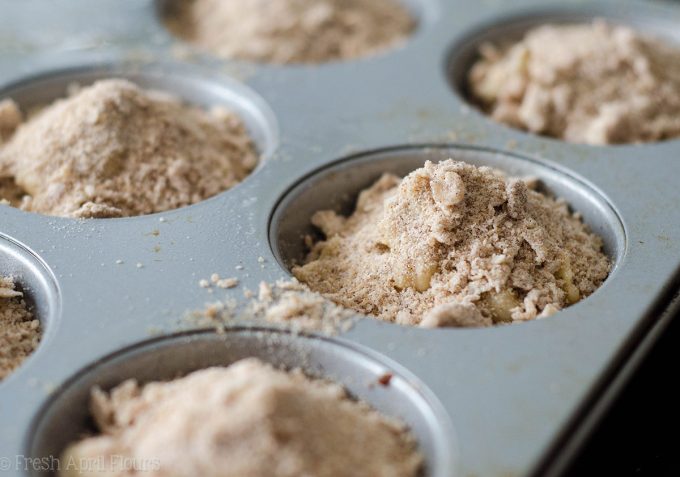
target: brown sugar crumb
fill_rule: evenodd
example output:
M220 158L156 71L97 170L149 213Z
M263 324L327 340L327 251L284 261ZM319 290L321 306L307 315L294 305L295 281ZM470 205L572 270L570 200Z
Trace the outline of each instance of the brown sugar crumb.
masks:
M647 37L625 26L612 25L599 20L588 24L546 25L531 29L519 43L498 45L484 44L480 49L480 58L470 71L468 85L472 97L496 120L524 130L573 142L595 144L635 143L663 140L680 136L680 48L658 39Z
M280 280L273 284L261 282L256 296L250 290L245 297L251 300L242 308L231 302L217 302L208 304L204 309L191 313L187 318L189 325L223 326L237 322L263 322L284 326L296 332L305 331L313 331L331 335L351 329L356 313L337 305L320 294L312 291L305 285L294 280Z
M591 294L609 274L610 262L602 252L602 239L591 233L566 204L529 188L524 181L505 177L501 172L487 167L478 167L450 159L436 164L429 162L402 179L388 173L359 195L355 212L347 218L330 211L319 211L311 219L327 238L314 245L304 265L293 268L294 275L302 282L340 305L387 321L427 327L450 326L487 326L497 323L524 321L546 316Z
M382 386L388 386L393 378L393 374L391 373L385 373L378 379L378 383Z
M22 115L15 103L8 99L0 100L0 148L6 140L8 140L22 121ZM21 187L17 186L6 167L0 161L0 205L7 205L18 206L25 194Z
M21 292L16 289L13 279L8 277L0 277L0 380L5 378L18 367L37 347L40 340L41 330L39 321L35 319L29 310Z
M19 207L24 196L25 196L25 192L17 185L11 177L2 177L2 173L0 168L0 205Z
M337 305L320 294L312 291L305 285L300 283L296 280L281 280L272 285L262 281L259 288L258 297L250 302L246 309L246 316L262 319L270 323L281 324L298 331L317 331L330 335L349 330L353 324L354 312Z
M19 109L13 101L8 99L0 100L0 144L7 140L14 132L23 120L23 117Z
M81 218L134 216L166 211L198 202L230 188L245 178L256 165L258 158L254 145L241 120L231 113L219 108L209 111L183 104L179 99L164 93L142 89L127 80L112 79L99 81L88 87L78 90L70 97L56 101L18 126L0 149L0 181L9 177L24 193L19 207L25 210L51 215ZM14 106L5 102L0 107L0 126L15 123ZM3 121L3 116L12 119Z
M238 286L239 282L237 278L233 277L225 278L221 278L219 274L215 273L210 275L210 280L204 279L199 280L199 286L203 288L209 288L213 285L219 288L225 289L229 289Z
M391 0L268 0L231 1L210 0L175 1L166 18L166 24L169 30L179 37L203 49L221 57L273 63L320 63L335 60L346 60L369 55L402 43L415 29L416 22L410 13L399 1Z
M233 288L237 286L239 282L237 278L233 277L229 277L231 278L221 278L216 281L215 284L217 287L226 289Z
M343 387L335 383L307 378L300 370L282 371L249 357L227 367L216 367L200 370L170 382L154 382L141 386L134 380L125 381L108 393L94 387L90 408L100 434L70 445L63 456L62 462L101 462L106 468L76 469L79 475L129 475L115 463L127 460L152 464L142 472L150 477L176 475L278 477L347 475L347 469L352 469L351 475L409 477L418 475L423 465L423 457L418 451L416 442L403 423L382 415L365 403L351 399ZM74 475L62 471L59 475Z

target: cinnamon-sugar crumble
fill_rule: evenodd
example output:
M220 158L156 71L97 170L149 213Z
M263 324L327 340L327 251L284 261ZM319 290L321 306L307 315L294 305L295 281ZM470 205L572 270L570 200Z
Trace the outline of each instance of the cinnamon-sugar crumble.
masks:
M89 87L74 89L71 96L56 101L24 119L12 100L0 102L0 197L25 210L51 215L81 218L134 216L164 211L196 203L234 186L246 177L258 163L258 153L243 123L236 115L219 106L209 111L182 103L180 99L166 93L143 89L125 79L100 80Z
M496 170L448 160L436 164L429 162L403 179L386 173L372 186L360 193L354 213L347 218L329 210L317 212L311 222L323 232L325 239L314 244L304 264L293 268L294 275L302 282L342 306L385 320L407 325L436 326L488 326L494 323L519 322L547 316L593 293L608 275L611 263L602 252L602 239L589 231L577 214L572 213L565 202L529 188L523 180L506 177Z
M399 0L274 0L223 1L219 0L184 0L172 4L165 19L168 29L181 38L205 50L222 57L284 64L295 63L319 63L335 60L345 60L369 55L399 44L414 30L417 22Z
M60 469L59 476L84 475L130 476L130 471L118 463L122 460L154 464L133 472L155 477L169 476L250 476L254 477L333 476L347 475L413 477L421 474L424 459L413 436L403 422L383 415L364 402L354 400L342 386L333 382L309 378L300 370L282 371L255 358L246 358L226 367L215 367L199 370L169 382L153 382L142 385L135 380L127 380L108 392L95 387L92 391L90 408L99 433L73 443L67 448L61 460L72 464Z
M41 329L39 321L35 319L23 297L23 293L16 288L14 281L11 277L0 277L0 381L6 377L18 367L38 346L41 334Z
M520 41L494 44L486 43L480 47L480 58L472 67L468 77L468 86L474 100L496 120L524 130L577 143L604 144L636 143L663 140L680 136L680 47L662 39L651 37L625 26L597 20L590 23L572 24L546 24L529 30Z
M238 322L253 324L264 323L285 326L295 332L312 331L330 335L346 331L352 327L356 313L351 310L340 307L320 294L312 291L305 285L300 283L295 279L283 279L272 283L261 281L256 294L249 290L244 290L244 294L248 301L245 305L234 300L218 301L207 304L203 309L192 312L187 317L188 325L209 326L219 329Z

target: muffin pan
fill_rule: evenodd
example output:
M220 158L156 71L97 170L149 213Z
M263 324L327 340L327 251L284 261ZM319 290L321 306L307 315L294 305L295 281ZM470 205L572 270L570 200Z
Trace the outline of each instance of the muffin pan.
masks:
M155 380L210 364L227 364L240 356L260 354L269 333L284 335L280 356L267 357L281 365L299 365L290 345L292 340L310 351L304 367L312 373L334 377L386 414L402 416L413 428L427 456L429 474L459 476L558 475L674 312L680 260L680 194L672 179L679 171L680 139L639 146L592 147L539 137L498 125L470 106L456 88L478 41L547 21L571 21L600 15L680 41L680 7L669 3L604 1L484 2L431 0L409 1L420 17L419 29L404 46L363 60L314 66L277 66L217 60L171 38L158 18L159 2L134 0L56 0L50 3L30 0L3 3L0 23L0 97L13 96L25 107L60 96L70 81L86 84L100 77L119 76L175 93L197 104L222 103L241 113L265 158L260 166L240 185L191 207L143 217L82 221L38 215L0 206L0 272L16 274L46 329L40 348L12 375L0 384L0 472L8 476L46 475L47 469L30 470L31 459L56 452L64 443L53 434L56 425L66 434L82 430L84 389L95 382L109 386L129 376ZM592 296L548 319L488 329L410 329L368 318L337 338L291 337L282 332L237 328L220 337L209 333L177 334L182 315L220 298L243 300L243 290L287 275L289 262L303 256L299 236L309 231L308 217L316 209L332 206L347 211L357 192L384 171L408 172L427 160L452 157L518 174L538 176L547 191L566 198L604 240L615 267L603 286ZM197 283L213 273L240 278L239 288L209 293ZM398 376L394 389L374 390L378 367ZM216 343L237 343L234 353ZM174 336L148 341L157 332Z

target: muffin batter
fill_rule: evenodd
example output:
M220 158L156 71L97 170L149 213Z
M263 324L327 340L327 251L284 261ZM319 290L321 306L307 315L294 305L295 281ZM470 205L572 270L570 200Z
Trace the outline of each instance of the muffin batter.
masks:
M484 44L480 50L480 58L470 71L467 85L472 97L496 120L524 130L577 143L600 144L639 143L680 137L680 48L657 39L644 36L629 28L596 21L590 24L546 25L530 30L521 41L511 45Z
M80 473L75 469L60 472L60 476L128 476L109 456L121 456L138 463L148 463L139 473L151 477L169 476L236 477L359 476L417 476L423 461L413 439L402 424L382 416L363 403L351 400L341 386L328 382L309 379L299 371L286 372L278 370L251 357L224 368L218 367L201 370L171 382L154 382L141 387L134 381L127 381L107 393L95 388L92 394L92 412L101 435L85 439L69 447L61 462L101 462L101 467Z
M505 177L500 172L487 167L478 167L450 159L436 164L429 162L402 179L388 173L359 195L355 212L347 218L330 211L319 211L312 218L312 223L321 229L326 238L314 244L305 264L292 269L298 279L337 303L365 314L402 324L428 326L487 326L495 323L518 322L546 316L591 294L609 274L610 262L601 250L603 240L590 232L576 214L572 214L565 203L531 189L524 181Z
M6 377L19 366L36 348L40 340L41 329L39 321L34 318L23 299L23 294L16 289L12 278L0 276L0 381Z
M395 0L284 0L191 0L175 2L166 20L167 26L173 33L203 49L222 57L273 63L319 63L335 60L345 60L368 55L402 43L415 27L415 21L403 5Z
M10 197L3 197L11 203L23 195L19 204L22 209L44 214L78 218L135 216L164 211L196 203L232 187L245 178L259 161L253 144L241 120L223 108L208 112L182 103L177 98L155 91L146 91L126 80L112 79L98 82L50 105L20 125L16 121L21 118L15 105L10 102L0 103L0 134L5 138L14 129L13 133L0 148L0 180Z

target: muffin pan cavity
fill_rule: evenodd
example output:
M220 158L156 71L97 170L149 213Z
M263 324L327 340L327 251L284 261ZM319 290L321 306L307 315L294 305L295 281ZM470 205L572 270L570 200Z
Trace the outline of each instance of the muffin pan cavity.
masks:
M148 341L123 350L94 363L78 373L62 386L39 413L27 437L27 454L36 459L49 459L60 455L68 444L93 431L89 408L90 391L94 385L107 390L132 377L140 383L171 380L197 370L213 366L226 366L246 357L255 357L278 368L289 369L301 369L310 377L331 380L343 385L353 397L364 401L383 414L400 419L408 425L426 459L425 477L446 477L456 475L457 453L453 428L441 405L428 389L406 370L368 350L340 341L289 334L285 332L251 328L247 329L232 329L224 334L209 332L192 332ZM388 385L381 385L379 381L387 373L392 374ZM29 475L51 475L37 472Z
M479 48L486 43L496 45L511 44L520 40L528 30L547 24L562 25L589 23L597 19L616 25L628 26L641 33L680 46L680 33L675 20L651 14L643 9L639 9L634 3L621 4L614 8L596 2L577 6L567 4L558 6L546 6L528 9L519 8L516 12L497 16L471 28L458 37L450 46L445 63L445 73L453 91L461 100L466 102L475 110L479 109L478 105L471 95L468 85L468 75L473 65L479 58ZM494 121L493 125L506 127Z
M40 352L42 347L46 345L50 338L57 328L61 312L61 296L56 279L50 269L36 253L21 243L7 236L0 233L0 276L8 276L13 278L17 289L23 293L24 299L35 319L40 320L41 332L41 340L40 344L33 354ZM14 378L26 368L30 366L32 354L22 365L6 378L7 381ZM4 381L0 381L1 388Z
M479 166L488 166L501 170L509 176L538 178L540 190L552 196L565 199L573 210L582 214L585 223L604 240L604 251L613 261L615 270L617 260L623 255L626 240L622 222L606 198L585 182L566 171L545 163L505 152L476 147L475 146L404 146L363 153L341 160L302 179L282 197L271 218L269 235L272 248L280 264L288 269L293 265L303 263L307 250L303 238L307 235L318 237L319 231L310 223L311 216L318 210L332 210L347 216L353 212L357 195L372 184L384 173L389 172L402 177L421 166L427 161L437 162L451 158Z
M218 78L214 73L205 75L193 68L157 64L144 66L129 67L112 65L89 65L72 67L64 70L46 71L18 80L0 89L0 97L13 99L23 111L49 104L55 100L67 96L68 88L74 85L87 86L99 80L110 78L124 78L143 88L157 90L175 95L189 104L196 105L207 109L217 106L226 107L238 115L245 123L263 159L268 159L273 155L278 145L278 125L273 112L262 98L254 91L240 82L223 76Z
M360 54L355 57L340 60L335 58L312 63L292 61L287 64L292 65L310 64L318 66L341 62L352 62L371 59L371 57L387 55L406 45L428 25L437 19L438 9L438 0L392 0L409 14L414 25L411 32L394 43L385 45L372 52ZM174 0L154 0L154 10L158 24L164 29L166 35L174 42L187 47L192 51L210 57L227 61L230 58L220 58L217 54L195 45L181 35L174 32L172 27L168 26L168 20L172 20L177 17L182 1ZM279 64L263 60L249 60L233 58L230 60L268 64Z
M179 200L186 206L189 195L180 200L181 191L185 183L196 184L197 188L202 187L201 178L205 184L211 174L217 174L225 181L209 186L210 193L202 196L206 200L226 192L239 184L238 179L246 180L271 158L278 146L278 127L273 112L259 96L247 86L227 78L217 78L187 69L156 64L152 67L138 68L108 65L100 66L82 66L64 70L48 71L21 79L1 89L0 98L11 98L27 116L38 108L51 105L55 100L66 97L74 87L86 87L99 80L115 78L127 80L146 90L170 94L188 105L197 106L209 111L215 108L223 108L232 113L241 121L254 146L254 152L245 139L241 126L231 132L238 143L225 143L215 136L218 127L227 128L218 116L203 116L203 120L187 112L188 125L201 120L214 122L215 129L205 132L182 125L180 117L168 116L167 120L170 124L164 132L161 126L148 126L157 128L156 140L162 158L168 166L168 170L160 169L153 174L166 174L171 184L175 173L179 184L174 189L160 181L155 184L164 189L148 200L155 201L164 211L173 209L172 203ZM179 137L184 134L197 143L202 139L206 142L206 157L203 168L187 172L173 172L173 153L177 156L175 162L180 162L187 169L193 164L185 162L192 150L176 152L162 143L174 140L172 134ZM97 181L117 180L120 186L123 182L116 174L105 170L97 175ZM206 170L205 164L218 165L219 151L227 155L220 171ZM57 176L57 180L68 181L80 176L66 168L65 177ZM67 195L59 198L62 202L70 200L76 202L67 206L72 210L78 209L77 197L71 198ZM108 207L117 200L121 202L135 200L130 197L108 199L103 206ZM134 150L125 153L133 157L143 154L139 146ZM35 170L43 170L43 174L56 174L45 167L36 165ZM76 138L76 147L84 148L85 138ZM104 156L115 167L114 155ZM249 157L248 166L242 166L242 157ZM61 161L74 161L67 153ZM124 215L145 215L142 213L132 212ZM49 183L50 187L62 183ZM185 110L175 107L182 114ZM202 156L195 156L198 162ZM142 114L139 109L134 114ZM130 175L130 170L122 175ZM99 138L103 143L105 136Z

